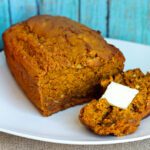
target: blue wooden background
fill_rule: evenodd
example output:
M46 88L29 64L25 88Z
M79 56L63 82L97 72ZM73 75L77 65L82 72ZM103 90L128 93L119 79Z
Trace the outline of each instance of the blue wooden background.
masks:
M66 16L72 19L80 22L94 29L102 31L103 36L107 37L120 39L142 43L146 44L150 44L150 0L0 0L0 49L2 49L3 45L1 38L1 35L4 31L7 28L11 25L26 19L32 16L39 14L44 14L59 15Z

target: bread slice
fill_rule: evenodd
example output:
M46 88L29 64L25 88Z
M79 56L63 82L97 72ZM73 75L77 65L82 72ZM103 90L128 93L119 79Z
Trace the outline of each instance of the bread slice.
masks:
M123 73L121 73L115 76L111 76L110 78L101 80L100 85L105 89L110 82L113 81L139 90L139 92L128 107L127 109L121 109L117 107L110 105L106 99L93 100L84 107L81 110L80 115L80 119L83 124L97 134L102 135L112 135L121 136L133 133L137 130L141 120L142 119L147 116L150 115L150 72L145 75L142 73L140 69L132 69L134 70L129 70ZM116 95L118 91L116 91ZM121 100L124 101L125 99Z
M87 27L69 19L64 17L44 15L33 17L25 21L11 27L3 33L4 49L8 65L17 82L31 101L40 111L43 115L47 116L64 109L90 100L96 96L96 90L98 87L98 81L105 76L112 75L122 71L125 59L122 53L116 48L105 41L99 32L92 30Z

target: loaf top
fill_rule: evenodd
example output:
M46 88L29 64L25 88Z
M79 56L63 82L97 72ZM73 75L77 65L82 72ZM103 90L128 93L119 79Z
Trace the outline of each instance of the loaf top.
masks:
M109 44L104 40L99 31L93 30L81 24L69 19L65 17L45 15L41 15L39 16L35 16L21 23L15 25L8 29L3 35L5 46L9 45L8 41L10 41L10 47L13 43L16 52L22 51L21 53L32 59L30 63L32 62L35 66L44 71L51 70L60 70L63 68L76 68L80 69L88 66L92 68L95 67L99 67L111 61L115 61L122 65L124 63L125 59L122 53L115 47Z

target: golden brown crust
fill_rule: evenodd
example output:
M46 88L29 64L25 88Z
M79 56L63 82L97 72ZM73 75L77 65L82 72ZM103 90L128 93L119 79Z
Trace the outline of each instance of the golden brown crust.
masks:
M90 97L94 97L98 82L100 78L120 72L123 68L125 59L121 52L116 48L106 43L106 42L99 33L85 26L64 17L56 17L45 15L36 16L29 19L8 29L3 35L4 44L4 48L8 64L11 71L15 78L31 101L37 106L44 115L49 115L63 109L89 100Z
M135 132L140 123L141 119L142 119L150 114L150 75L148 72L145 76L140 70L141 69L133 69L135 70L130 70L123 73L121 73L115 76L110 76L109 79L104 79L100 81L101 86L105 89L110 82L113 81L123 84L132 88L135 88L139 90L139 92L127 109L124 110L114 106L112 106L108 103L106 99L99 99L98 101L94 100L81 109L80 115L80 119L82 123L96 133L102 135L108 135L112 134L118 136L126 135Z

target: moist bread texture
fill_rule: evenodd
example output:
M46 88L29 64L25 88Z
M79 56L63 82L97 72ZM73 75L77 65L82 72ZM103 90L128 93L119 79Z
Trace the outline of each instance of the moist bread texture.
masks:
M123 70L125 58L121 52L115 47L107 43L100 34L100 33L67 18L56 16L42 15L33 17L25 21L11 27L3 33L4 49L8 65L17 82L31 101L40 111L43 115L47 116L64 109L90 100L97 95L98 81L104 77L116 74Z
M141 119L142 119L147 116L150 115L150 72L145 75L142 73L140 69L133 69L135 70L130 70L123 73L121 73L115 76L111 76L107 79L102 80L100 81L100 85L105 89L110 82L113 81L130 87L139 90L139 92L128 107L127 109L121 109L117 107L113 106L108 103L106 99L93 100L84 107L81 110L80 115L80 119L83 124L97 134L102 135L112 135L121 136L126 135L132 133L136 131L140 123ZM118 91L116 91L116 95Z

